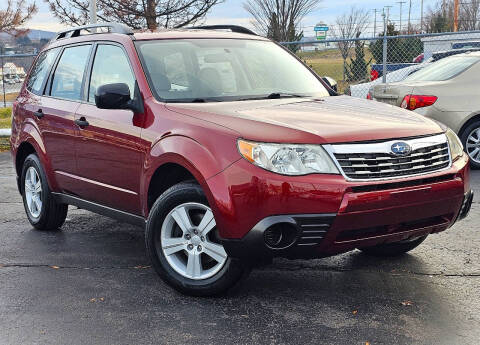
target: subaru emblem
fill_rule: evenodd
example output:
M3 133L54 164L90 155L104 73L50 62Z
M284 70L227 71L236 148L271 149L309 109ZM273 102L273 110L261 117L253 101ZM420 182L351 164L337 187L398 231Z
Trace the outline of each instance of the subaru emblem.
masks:
M403 156L409 155L411 153L411 149L410 145L405 142L395 142L391 147L391 151L394 155Z

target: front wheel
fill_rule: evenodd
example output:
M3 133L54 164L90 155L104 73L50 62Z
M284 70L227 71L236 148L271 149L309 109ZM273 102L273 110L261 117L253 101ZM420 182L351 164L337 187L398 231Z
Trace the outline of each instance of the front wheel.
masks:
M393 257L402 255L412 250L421 244L427 237L427 235L425 235L412 240L408 240L399 242L383 244L371 247L359 248L363 252L368 255L380 257Z
M186 182L175 185L162 194L152 207L147 224L146 237L146 246L154 268L164 281L184 294L199 296L215 295L226 291L248 274L249 269L240 262L228 256L220 241L213 213L200 186L194 183Z

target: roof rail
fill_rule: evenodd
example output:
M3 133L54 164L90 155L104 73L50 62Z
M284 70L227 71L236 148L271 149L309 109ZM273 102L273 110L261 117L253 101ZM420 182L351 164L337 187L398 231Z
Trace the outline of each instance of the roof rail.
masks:
M103 28L108 28L110 33L117 33L129 35L133 35L133 30L124 24L107 22L106 23L90 24L82 26L75 27L60 31L56 35L52 40L53 41L65 38L76 37L81 36L81 31L84 30L90 31L92 34L96 34L96 30L92 30L90 29Z
M207 25L203 26L198 26L187 28L190 29L195 29L216 30L231 30L232 32L245 34L258 36L257 35L257 34L252 31L251 30L241 26L235 25Z

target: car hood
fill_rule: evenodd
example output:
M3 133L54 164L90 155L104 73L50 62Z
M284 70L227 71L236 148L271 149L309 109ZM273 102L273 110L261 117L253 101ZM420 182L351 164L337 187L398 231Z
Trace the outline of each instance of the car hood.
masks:
M439 133L443 131L438 124L415 113L377 102L345 96L336 96L317 99L304 98L229 102L181 104L173 103L167 104L167 108L173 111L215 123L238 132L241 137L252 140L273 142L308 143L330 143L366 141L419 136Z

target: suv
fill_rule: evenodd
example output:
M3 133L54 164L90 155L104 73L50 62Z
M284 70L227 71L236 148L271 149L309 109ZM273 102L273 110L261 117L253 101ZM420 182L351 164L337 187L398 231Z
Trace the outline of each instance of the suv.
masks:
M57 230L64 222L70 204L144 227L147 250L155 269L164 281L187 295L211 295L223 292L245 277L252 267L276 257L297 258L319 258L358 249L376 256L396 256L415 248L430 234L446 230L469 212L473 195L469 186L468 159L456 134L438 123L406 110L383 104L336 94L325 82L286 49L241 27L219 26L134 34L123 25L108 23L72 29L59 33L38 56L14 105L11 144L13 158L28 220L37 230Z

